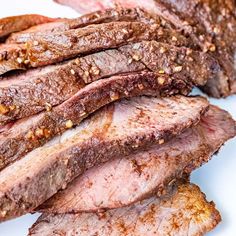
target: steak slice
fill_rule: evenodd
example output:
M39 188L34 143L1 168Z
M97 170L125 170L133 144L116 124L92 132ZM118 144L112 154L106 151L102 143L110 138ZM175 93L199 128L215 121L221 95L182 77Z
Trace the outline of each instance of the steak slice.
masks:
M89 168L114 158L125 156L148 147L155 143L159 142L160 144L181 133L187 128L197 123L202 115L208 107L208 101L201 97L189 97L178 96L170 98L164 98L160 99L156 98L138 97L114 103L105 107L80 124L77 128L67 132L62 136L56 138L44 146L33 151L0 172L0 219L1 221L13 218L24 214L31 211L40 205L52 196L59 190L66 187L70 182ZM70 115L65 108L65 114Z
M217 97L227 96L236 92L235 86L236 80L235 57L236 59L236 45L235 41L236 35L236 17L235 19L236 2L232 0L225 1L221 0L214 1L210 0L190 0L166 0L156 0L157 5L157 9L160 9L160 15L170 20L177 28L186 29L186 23L188 23L187 31L195 38L196 43L200 45L203 50L212 52L212 54L218 59L222 69L220 74L214 79L210 79L204 90L205 91L212 96Z
M214 78L210 79L206 86L202 88L205 92L214 97L224 97L236 93L236 71L235 66L236 44L234 39L236 38L236 20L235 15L236 4L234 0L227 0L229 1L219 0L215 1L209 0L151 0L145 1L125 0L98 0L90 1L89 5L86 1L64 0L55 0L55 1L72 7L81 12L87 12L88 9L97 10L115 6L115 4L119 4L125 7L142 7L166 19L169 23L174 25L176 28L184 31L186 35L190 35L196 45L199 45L204 51L208 51L218 59L221 66L221 72Z
M0 38L5 37L14 32L25 30L35 25L37 25L49 22L55 21L57 19L54 19L40 15L32 14L28 14L30 15L21 15L3 18L0 19Z
M172 80L177 80L176 85L182 80L187 87L185 92L184 86L179 92L185 94L194 85L204 85L208 79L212 77L217 73L218 65L216 61L206 54L195 51L190 52L187 48L171 46L171 45L154 41L144 41L140 43L132 44L115 49L112 49L78 58L74 60L61 64L30 70L24 73L6 77L0 82L0 104L2 107L2 113L0 112L0 121L2 124L17 119L26 117L35 114L52 106L60 104L71 97L77 92L88 84L94 81L118 74L129 73L134 73L146 70L165 75L170 76Z
M0 136L0 169L20 158L32 150L44 144L58 134L64 132L74 124L78 124L87 116L103 106L121 98L133 97L143 95L150 95L158 97L176 93L180 90L183 90L188 93L191 89L181 80L173 80L170 78L165 76L157 76L156 74L149 72L142 72L142 73L111 77L111 78L94 82L82 89L68 100L60 105L52 109L48 112L44 112L34 116L20 120L4 128Z
M210 160L211 156L229 139L236 135L236 123L228 113L214 106L210 106L210 110L202 117L200 122L195 126L187 130L160 147L155 146L145 151L130 155L130 156L109 161L102 165L91 168L82 175L74 180L66 189L56 194L36 210L48 213L72 213L98 211L105 209L117 208L129 205L137 201L142 200L156 192L162 194L166 187L184 174L188 175L194 170Z
M215 228L217 224L221 221L221 217L213 202L207 202L205 195L200 190L195 184L179 184L179 185L167 194L160 198L156 196L146 200L139 202L132 206L108 211L103 213L58 214L60 215L47 214L43 214L36 222L29 231L30 236L44 235L45 236L62 235L69 236L82 235L80 236L94 235L105 236L109 235L116 236L151 236L156 235L160 236L167 235L179 236L188 235L194 236L203 235Z
M51 64L75 57L79 55L91 53L107 49L116 48L130 43L139 42L145 40L154 40L178 46L187 46L191 41L176 31L170 30L156 24L147 24L140 22L113 22L109 23L90 25L86 27L78 29L73 29L63 32L57 32L48 34L47 32L34 36L24 44L15 44L3 45L3 48L0 47L0 55L4 53L8 55L10 53L5 49L13 50L11 49L21 47L21 57L5 58L1 61L2 73L7 72L7 68L4 67L5 64L16 63L16 61L24 68L37 67ZM19 69L19 65L18 67L15 69ZM9 67L13 70L14 68Z
M61 32L66 31L72 29L81 28L93 24L97 24L122 21L132 22L137 21L145 23L149 23L153 24L154 23L159 25L164 24L160 17L156 15L152 15L144 10L140 8L111 8L103 11L98 11L90 13L74 19L63 19L48 23L32 27L24 31L18 32L11 35L7 40L8 43L25 43L35 35L39 35L43 32L47 32L48 34L57 32ZM165 22L165 27L172 27Z

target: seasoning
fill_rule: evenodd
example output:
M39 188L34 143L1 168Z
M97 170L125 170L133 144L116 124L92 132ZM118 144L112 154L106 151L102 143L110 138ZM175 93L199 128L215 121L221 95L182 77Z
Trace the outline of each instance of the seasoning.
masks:
M134 61L133 60L131 57L128 61L128 64L130 64Z
M174 36L172 36L172 41L175 41L176 43L177 39L175 36Z
M75 75L75 71L72 69L71 68L70 73L73 75Z
M9 112L9 108L6 106L2 104L0 104L0 114L2 114L3 115L8 113Z
M134 54L132 58L136 61L139 61L141 58L142 57L136 54L135 55Z
M164 143L165 142L164 139L160 139L158 142L160 145Z
M45 105L46 111L48 111L48 112L52 110L52 105L46 102Z
M41 128L37 128L35 132L35 137L36 135L39 139L40 138L44 137L44 130Z
M144 88L143 84L138 84L138 88L141 90L145 89Z
M122 29L123 33L127 34L129 32L125 29Z
M36 46L40 45L39 44L39 42L37 41L33 41L33 45Z
M45 128L43 129L44 135L45 138L49 138L51 134L51 131L49 129Z
M165 71L162 69L157 72L160 74L165 74Z
M112 92L110 94L111 101L114 101L119 99L119 97L118 93Z
M23 63L23 59L18 57L17 59L16 59L19 64Z
M160 53L162 54L166 52L167 51L166 48L162 47L160 49Z
M175 66L173 70L175 71L173 72L181 72L183 68L182 66L177 66L176 67Z
M163 85L165 81L165 78L163 77L158 77L157 80L159 85Z
M211 52L215 52L216 50L216 46L213 44L212 43L209 47L209 49Z
M95 75L99 75L100 73L100 71L97 67L93 66L92 68L91 66L90 72Z
M66 128L68 128L68 129L73 127L73 122L71 120L67 120L66 123Z

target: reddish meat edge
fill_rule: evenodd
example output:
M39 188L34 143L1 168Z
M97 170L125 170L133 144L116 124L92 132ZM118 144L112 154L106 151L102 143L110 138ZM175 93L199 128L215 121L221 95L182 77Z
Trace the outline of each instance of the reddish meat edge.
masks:
M166 187L185 174L189 175L194 170L210 160L212 155L217 152L222 145L229 139L236 135L236 123L228 113L214 106L210 106L209 110L201 119L199 123L161 146L155 146L145 151L122 158L117 158L99 166L93 167L77 178L64 190L55 195L36 210L43 212L50 213L72 213L98 211L105 209L117 208L130 205L137 201L142 200L150 196L155 192L160 195L165 191Z
M49 22L55 21L57 19L50 18L45 16L34 14L30 14L26 15L21 15L8 17L2 18L0 20L0 38L5 37L14 32L25 30L33 26Z
M6 123L13 120L36 114L41 111L62 103L88 84L94 81L112 76L117 74L134 73L139 71L148 70L158 74L169 76L174 80L183 81L187 87L197 86L206 84L208 79L214 77L218 71L219 67L216 60L203 53L195 51L190 51L184 47L177 47L167 44L154 41L143 41L143 42L127 45L116 49L112 49L78 58L61 64L30 70L25 73L15 74L12 76L4 77L0 84L0 123ZM187 94L183 87L180 93Z
M43 145L57 135L78 124L89 115L103 106L119 99L144 95L159 97L164 97L181 92L187 95L191 90L191 86L181 80L171 78L165 75L160 75L150 72L142 72L128 75L117 76L93 82L82 89L69 99L60 105L50 109L46 112L20 120L10 125L8 131L6 126L5 129L0 135L0 170L17 160L32 150Z
M91 235L108 236L106 235L119 236L123 235L130 236L151 236L155 235L160 236L167 235L184 236L182 235L201 236L215 228L221 220L221 217L213 202L208 202L205 196L196 185L183 183L172 189L164 196L160 198L156 196L146 200L137 203L131 206L108 211L100 213L58 214L60 215L47 214L43 214L36 222L29 231L30 236L42 235L47 236L59 235L72 236L79 235L84 236Z
M105 23L114 22L124 21L129 22L139 21L140 22L153 24L154 23L159 25L163 24L160 17L156 15L153 15L140 8L128 8L130 9L122 8L110 8L112 9L107 9L103 11L96 11L82 16L77 18L71 19L62 19L55 22L48 23L32 27L24 31L12 34L7 40L7 43L25 43L35 35L39 35L42 33L46 33L50 34L51 33L67 31L67 30L81 28L88 26L88 25ZM165 22L165 27L171 28L172 27Z
M0 220L2 221L22 215L31 211L55 194L58 190L63 189L76 177L83 173L89 168L117 157L126 156L134 152L150 146L155 143L159 142L160 144L181 133L186 129L194 125L199 122L201 115L205 112L209 105L206 99L199 97L192 97L174 96L176 97L157 99L159 98L138 97L114 103L105 107L80 124L77 128L69 131L62 136L56 138L42 147L35 150L6 168L0 172Z

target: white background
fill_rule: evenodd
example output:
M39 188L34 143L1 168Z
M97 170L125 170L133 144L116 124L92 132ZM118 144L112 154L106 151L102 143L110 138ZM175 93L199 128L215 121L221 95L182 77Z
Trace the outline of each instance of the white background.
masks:
M203 192L205 192L209 200L214 200L222 215L223 221L214 231L209 234L209 236L236 236L236 157L236 139L229 142L223 147L218 155L214 157L212 161L193 173L191 180L200 186ZM79 15L76 12L69 8L58 5L49 0L6 0L1 2L0 17L30 13L35 13L42 14L53 17L75 17ZM27 236L28 229L37 218L38 214L33 215L27 215L15 220L0 224L0 236ZM217 105L229 111L234 117L236 120L236 95L225 99L218 100L214 99L210 99L212 103Z

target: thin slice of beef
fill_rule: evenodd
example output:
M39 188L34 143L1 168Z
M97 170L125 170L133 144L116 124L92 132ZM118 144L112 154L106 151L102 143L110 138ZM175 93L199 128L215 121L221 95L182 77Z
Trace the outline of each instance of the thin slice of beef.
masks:
M151 14L142 9L138 8L111 8L103 11L98 11L87 14L77 18L71 19L63 19L59 21L53 22L48 23L32 27L24 31L12 34L7 41L9 43L25 43L35 35L39 35L43 32L47 32L48 34L57 32L61 32L66 31L72 29L81 28L93 24L97 24L122 21L132 22L137 21L145 23L149 23L153 24L154 23L159 25L164 24L162 20L159 16ZM165 27L172 27L165 22Z
M0 19L0 38L5 37L14 32L25 30L35 25L37 25L49 22L55 21L57 19L53 19L45 16L33 14L28 14L30 15L22 15L14 16L3 18Z
M80 124L77 128L69 131L62 136L56 138L44 146L33 151L0 172L0 219L1 221L13 218L24 214L33 210L55 194L59 190L65 188L70 182L89 168L109 160L110 159L129 155L134 152L149 147L155 143L160 144L181 133L186 129L199 122L201 115L205 112L209 105L206 99L201 97L194 97L174 96L176 97L157 99L159 98L138 97L114 103L105 107ZM70 115L65 108L65 114ZM71 125L70 122L63 125ZM73 110L68 107L68 111Z
M201 86L205 84L209 78L213 77L217 73L218 67L217 61L205 54L195 51L190 51L186 48L175 47L168 44L151 41L144 41L140 43L132 44L115 49L108 50L78 58L74 60L57 65L49 66L37 69L33 69L21 74L5 77L0 82L0 103L2 110L0 108L0 123L6 123L12 120L26 117L32 115L56 105L60 104L71 97L77 92L91 82L114 75L126 73L133 73L148 70L161 75L164 74L170 77L173 81L177 80L176 85L182 80L187 87L185 92L184 85L179 92L185 94L193 86Z
M211 156L229 139L236 135L236 123L228 113L216 107L211 106L209 111L202 117L200 122L195 126L187 130L160 147L155 146L147 150L129 156L124 158L119 158L108 162L102 165L94 167L90 169L82 175L74 180L66 189L58 193L37 209L39 211L49 213L72 213L98 211L105 209L117 208L126 206L150 196L155 192L162 194L166 187L185 174L189 175L194 170L210 160Z
M197 236L204 235L216 227L221 220L220 213L216 210L213 202L207 202L205 195L200 190L197 186L190 184L179 184L178 186L161 198L155 196L149 199L139 202L132 206L99 213L62 214L57 215L49 214L43 214L36 222L29 231L29 236L50 236L57 235L74 236L78 235L83 236L89 236L94 235L105 236L109 235L114 236L151 236L155 235L160 236L168 235L175 236L181 236L186 235Z
M10 54L6 51L6 47L10 50L15 47L22 47L22 56L4 59L0 62L4 65L18 62L23 68L36 67L52 64L58 62L75 57L82 54L89 54L93 52L101 51L107 49L116 48L133 42L139 42L145 40L154 40L177 46L187 46L192 42L177 31L167 29L157 24L147 24L140 22L113 22L109 23L90 25L86 27L78 29L73 29L63 32L49 33L42 33L39 35L34 35L26 44L10 44L1 48L0 46L0 53ZM8 69L14 70L13 66ZM6 68L2 73L7 72ZM19 70L19 67L15 68Z

